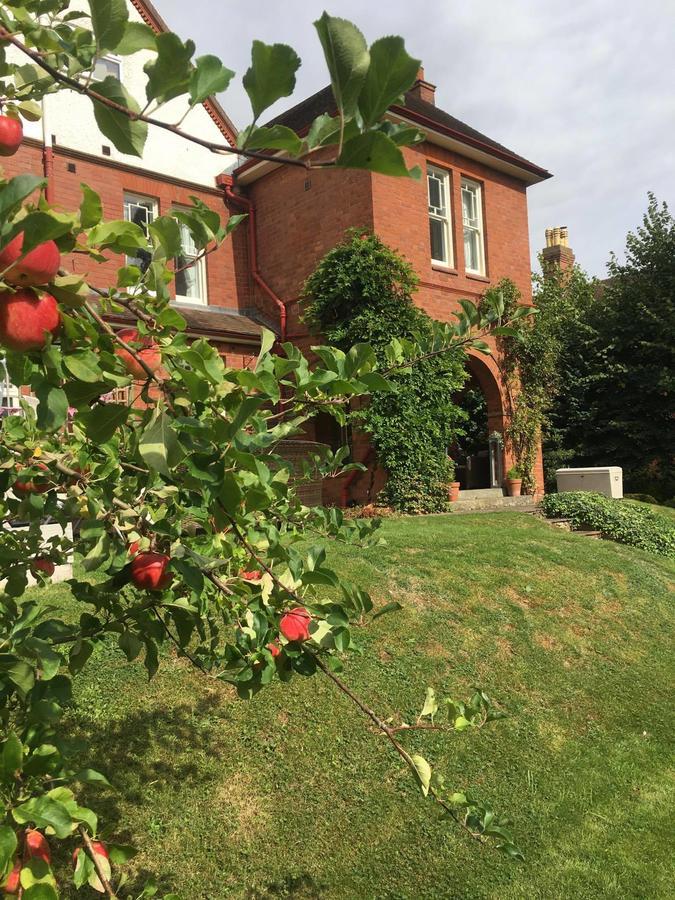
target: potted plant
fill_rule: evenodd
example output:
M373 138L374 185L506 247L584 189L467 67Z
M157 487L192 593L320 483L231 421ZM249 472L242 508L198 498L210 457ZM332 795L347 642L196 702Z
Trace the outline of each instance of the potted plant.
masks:
M521 496L522 480L522 473L518 466L514 466L508 470L506 477L508 494L513 497L517 497Z
M456 502L459 498L460 482L451 480L455 478L455 465L454 460L450 457L448 457L449 471L449 477L450 481L449 488L449 498L450 502Z

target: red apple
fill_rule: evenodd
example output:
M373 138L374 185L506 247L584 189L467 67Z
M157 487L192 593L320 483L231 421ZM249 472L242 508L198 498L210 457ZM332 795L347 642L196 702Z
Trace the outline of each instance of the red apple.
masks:
M141 552L133 559L131 565L131 579L136 587L151 590L160 590L168 587L173 578L173 573L166 571L170 561L170 557L164 554L152 552Z
M128 549L127 551L129 556L135 557L138 553L140 545L140 540L136 540L128 545Z
M269 643L265 646L269 650L273 657L279 656L281 652L281 648L277 640Z
M302 607L296 607L288 613L283 616L280 621L280 632L290 641L303 641L309 639L309 625L311 621L311 617L308 611Z
M20 119L4 115L0 115L0 156L7 157L14 155L18 149L23 139L23 127Z
M109 860L109 853L106 847L102 842L96 841L92 841L92 848L96 856L101 856L107 860ZM80 852L85 848L77 847L74 851L72 857L73 864L76 865Z
M56 335L60 327L61 319L57 303L54 297L46 292L38 296L28 290L20 290L13 294L6 292L0 293L0 345L12 350L21 351L40 350L46 345L48 334Z
M2 886L2 888L6 895L13 895L17 894L20 886L20 876L22 867L22 863L19 858L15 858L14 865Z
M32 829L27 829L25 837L25 854L26 858L37 858L43 860L46 864L51 864L51 855L49 846L45 837L40 831Z
M0 273L5 281L10 284L22 287L44 285L51 281L56 275L59 269L61 257L57 246L54 241L50 240L38 245L21 258L24 238L24 234L20 231L0 253Z
M55 569L55 565L53 561L46 557L41 556L35 558L30 565L31 571L35 576L37 572L41 572L48 577L53 576Z
M139 356L152 373L156 372L161 366L161 354L159 346L150 336L141 336L135 328L121 329L117 334L124 342L133 346ZM136 359L124 347L118 347L115 351L115 355L122 361L128 373L138 380L147 380L148 374ZM133 345L141 344L138 348Z
M262 578L262 572L259 570L252 570L248 571L241 569L239 572L239 576L245 580L250 581L254 581L258 580Z
M15 494L22 495L33 493L43 493L49 490L51 486L48 482L28 480L16 480L13 485L13 490ZM44 471L48 471L48 467L43 463L38 462L33 464L34 467ZM17 470L21 471L21 466L17 466Z

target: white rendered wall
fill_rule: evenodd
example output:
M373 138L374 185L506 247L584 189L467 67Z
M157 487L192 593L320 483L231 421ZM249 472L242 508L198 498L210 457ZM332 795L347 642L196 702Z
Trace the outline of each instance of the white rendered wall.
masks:
M45 126L48 137L53 134L57 145L106 159L110 159L136 166L150 171L210 187L214 187L214 178L228 167L231 157L212 153L169 132L148 125L148 135L142 159L121 153L99 132L94 119L91 100L72 91L65 90L45 99ZM143 109L146 102L144 64L153 58L151 51L140 51L134 55L121 58L121 81ZM229 143L201 103L188 114L181 126L183 131L222 145ZM181 97L167 103L154 117L174 124L179 121L188 107ZM42 123L23 123L26 136L42 139L43 129ZM130 21L143 21L136 9L129 2ZM86 0L76 0L71 4L72 8L89 9ZM102 145L110 146L110 155L103 157Z

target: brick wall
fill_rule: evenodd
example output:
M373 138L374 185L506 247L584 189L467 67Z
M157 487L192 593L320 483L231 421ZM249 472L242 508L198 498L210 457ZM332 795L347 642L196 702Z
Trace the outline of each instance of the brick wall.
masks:
M215 186L211 191L196 185L171 180L133 167L55 147L54 151L53 174L50 179L54 206L69 211L79 208L82 197L80 185L86 183L101 195L104 219L123 219L123 193L139 194L156 200L159 214L166 214L175 205L191 205L190 196L194 195L219 214L225 223L229 215L220 191ZM246 236L243 227L205 260L209 305L243 311L251 306L249 284ZM123 257L105 252L109 259L104 263L96 263L80 253L64 259L64 267L88 277L95 287L104 287L115 282L117 269L124 264ZM16 155L3 161L6 178L25 172L43 175L42 149L38 142L26 140Z

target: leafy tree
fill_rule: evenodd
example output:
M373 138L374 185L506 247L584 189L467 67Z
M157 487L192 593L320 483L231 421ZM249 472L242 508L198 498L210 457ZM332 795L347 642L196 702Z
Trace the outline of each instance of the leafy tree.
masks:
M379 498L397 509L409 512L432 512L447 509L449 483L453 480L454 468L448 453L449 447L462 431L461 426L465 416L452 399L466 379L465 356L459 346L456 353L429 357L410 370L393 375L386 392L374 391L367 402L351 412L351 419L370 436L379 463L386 471L388 480ZM367 342L372 346L379 361L384 364L392 337L428 340L433 330L433 321L424 311L415 306L412 297L417 288L418 279L409 263L388 247L377 236L353 230L343 242L324 256L303 287L307 300L306 319L335 346L346 349L359 342Z
M170 645L206 676L229 682L247 699L274 680L321 673L358 707L415 775L422 792L479 841L492 837L507 854L518 855L505 824L487 805L463 793L452 793L425 759L402 744L403 729L382 718L341 679L342 654L357 645L351 625L372 611L371 597L354 585L340 581L326 563L327 541L376 542L377 522L345 521L339 510L307 509L296 497L290 466L274 449L320 411L343 418L346 401L390 389L388 378L424 359L455 357L460 347L485 347L474 335L501 325L503 308L489 304L480 312L469 304L455 326L431 325L418 341L394 340L379 355L365 343L347 351L323 345L312 362L290 343L273 352L274 335L265 331L254 371L229 369L208 341L187 339L184 319L170 304L169 283L184 224L202 255L222 244L241 217L221 223L219 216L199 202L154 220L147 236L135 223L102 220L100 197L85 184L80 209L65 213L51 209L42 193L43 179L25 174L0 182L0 337L12 381L36 395L37 411L23 400L23 415L5 417L0 430L0 510L5 526L0 537L0 730L0 780L4 812L0 825L0 880L28 900L52 900L59 895L49 846L61 842L77 852L73 881L116 897L117 869L133 852L110 841L93 810L81 804L82 786L106 781L68 742L61 723L76 677L100 641L114 642L129 661L141 657L151 677L160 664L162 646ZM149 127L163 128L222 153L235 153L300 167L356 166L409 178L400 147L419 138L417 131L381 119L383 112L413 82L419 62L407 56L401 38L386 38L368 47L355 25L324 15L316 22L339 111L334 119L321 115L306 136L256 124L268 105L292 93L299 59L289 46L254 43L251 66L243 77L254 117L235 148L212 144L156 117L155 110L180 97L187 109L228 84L233 74L213 56L194 58L194 44L128 21L125 0L91 0L91 19L64 0L25 0L0 6L2 137L15 132L19 116L36 117L40 98L61 89L88 96L101 132L121 151L141 155ZM73 577L68 585L82 612L76 622L64 621L56 608L25 596L29 571L43 587L54 569L76 552L95 581ZM91 83L94 61L102 52L131 53L150 48L143 107L114 77ZM60 269L60 256L74 250L96 260L109 253L144 256L148 267L121 266L115 283L103 291ZM438 700L429 688L418 722L443 717L454 731L480 727L498 716L481 690L466 703ZM109 311L132 314L135 328L116 332L104 318ZM315 471L339 474L342 453L314 459ZM320 145L334 150L316 165L307 151ZM109 401L111 390L130 387L129 403ZM63 530L45 539L40 525L48 519ZM157 892L149 883L141 896Z
M675 445L675 425L673 421L675 342L675 222L667 207L651 195L642 226L627 236L625 264L612 257L608 267L610 278L600 285L592 282L576 269L569 276L561 273L540 282L540 296L559 313L560 355L559 392L550 414L549 457L551 463L571 461L580 465L622 465L626 487L665 499L675 495L672 450Z

